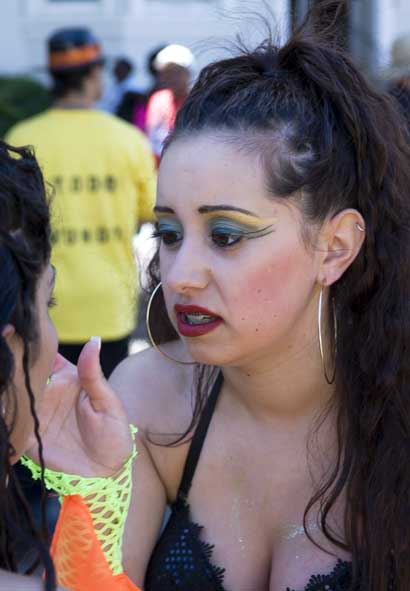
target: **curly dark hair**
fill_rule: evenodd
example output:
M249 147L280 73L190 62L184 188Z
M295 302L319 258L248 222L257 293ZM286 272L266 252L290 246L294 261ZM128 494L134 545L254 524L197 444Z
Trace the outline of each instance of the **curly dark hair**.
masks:
M175 127L164 149L180 138L209 131L235 138L238 145L250 147L261 155L270 191L277 198L293 198L299 205L307 224L318 224L346 208L355 208L362 214L366 225L365 243L352 265L330 289L329 300L334 302L338 326L335 393L337 416L338 456L331 474L316 493L306 508L305 517L316 502L320 503L321 526L327 538L352 555L353 571L352 590L387 591L393 577L395 591L408 591L410 587L410 467L410 195L410 138L394 100L371 86L341 47L337 23L345 17L346 3L342 0L318 0L304 23L281 48L269 39L253 50L241 49L239 56L213 63L203 69L190 95L177 115ZM190 427L181 439L195 427L209 389L209 368L199 366L193 392L196 402ZM343 539L337 536L328 523L329 512L343 494L346 498ZM152 318L161 323L160 343L177 337L164 310L164 300L158 297ZM159 257L157 252L150 266L152 288L159 282Z
M10 440L18 415L18 399L13 385L14 369L14 356L1 332L8 323L13 325L23 344L23 367L25 383L35 427L35 433L39 446L41 466L44 473L44 465L38 419L35 408L35 399L30 380L30 368L38 353L38 323L35 306L36 292L39 280L49 261L51 250L49 209L42 174L34 156L28 149L16 149L0 141L0 360L0 407L4 412L0 413L0 563L3 568L13 571L17 570L16 557L16 542L24 538L34 540L39 557L45 568L44 586L46 591L53 591L56 587L54 569L46 544L46 532L43 501L43 531L39 532L18 481L14 474L10 461L15 452ZM5 415L12 418L5 422Z

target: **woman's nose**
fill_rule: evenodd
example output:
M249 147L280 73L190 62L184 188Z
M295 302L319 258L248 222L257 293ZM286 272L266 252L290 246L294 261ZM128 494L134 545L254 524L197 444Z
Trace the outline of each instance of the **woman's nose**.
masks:
M162 280L167 284L168 288L177 293L185 293L192 291L203 289L206 287L209 281L209 268L204 257L203 249L186 244L181 247L175 257L171 265Z

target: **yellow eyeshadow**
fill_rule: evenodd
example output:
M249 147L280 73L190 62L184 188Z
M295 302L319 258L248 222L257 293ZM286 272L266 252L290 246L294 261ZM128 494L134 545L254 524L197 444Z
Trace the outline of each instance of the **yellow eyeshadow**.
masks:
M221 211L207 213L203 215L208 219L223 218L237 222L237 223L245 225L249 227L259 228L263 228L272 225L277 222L277 217L262 218L246 214L241 212L237 212L228 210L219 210Z

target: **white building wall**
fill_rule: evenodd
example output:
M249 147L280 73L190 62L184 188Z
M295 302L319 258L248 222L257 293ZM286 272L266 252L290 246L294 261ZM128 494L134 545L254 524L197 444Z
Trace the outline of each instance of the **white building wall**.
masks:
M410 0L378 0L378 9L376 15L379 44L378 61L377 66L384 68L389 64L391 56L391 47L396 39L404 35L410 35ZM409 66L410 64L410 55L409 57Z
M137 62L141 84L145 82L145 57L149 50L163 43L174 42L185 44L194 49L199 68L212 58L217 56L239 29L248 34L255 23L239 16L248 8L263 11L263 2L258 0L73 0L58 1L46 0L1 0L0 27L0 73L28 73L44 77L46 68L46 39L51 32L60 27L75 25L90 26L101 39L107 56L125 55ZM352 4L354 13L353 34L355 51L375 74L388 65L392 44L399 35L410 34L410 0L354 0ZM288 25L288 0L266 0L276 18L282 33L286 32Z
M3 0L1 7L0 18L0 72L9 73L17 71L23 71L27 66L30 60L27 51L28 47L26 42L24 30L24 23L21 12L23 7L19 1L11 0Z
M81 25L90 27L102 41L105 54L109 57L124 55L134 60L139 67L140 79L144 83L145 69L145 57L151 49L161 44L175 42L189 46L196 55L199 68L222 51L237 30L247 33L250 26L247 18L240 17L249 6L253 9L258 7L257 2L249 3L243 0L70 0L55 2L48 0L1 0L2 6L0 28L0 73L10 72L40 75L45 72L46 60L46 38L59 27ZM283 35L288 26L287 0L267 0ZM4 39L12 39L10 52L4 52ZM263 11L262 0L259 8Z
M410 0L353 0L352 4L353 10L353 47L355 54L361 58L374 77L384 79L391 61L391 51L394 40L403 35L410 35Z

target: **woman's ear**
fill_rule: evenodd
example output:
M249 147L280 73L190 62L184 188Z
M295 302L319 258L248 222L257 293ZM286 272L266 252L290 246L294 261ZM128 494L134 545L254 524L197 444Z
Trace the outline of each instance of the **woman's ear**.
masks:
M322 228L320 234L320 247L324 255L321 262L319 282L323 285L331 285L339 279L355 259L361 248L365 238L365 224L362 216L356 209L345 209L327 221Z

